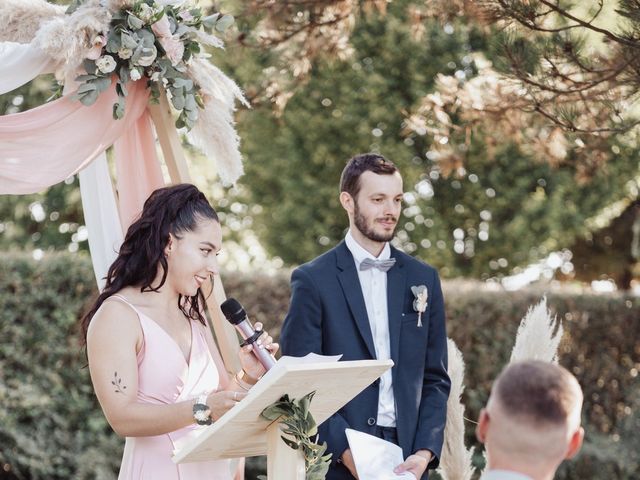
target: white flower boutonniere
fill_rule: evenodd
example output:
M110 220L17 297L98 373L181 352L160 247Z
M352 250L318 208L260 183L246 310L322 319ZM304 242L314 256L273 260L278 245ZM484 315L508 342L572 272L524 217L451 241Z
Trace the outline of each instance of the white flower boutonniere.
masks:
M413 307L416 312L418 312L418 319L417 326L422 328L422 323L421 316L426 310L428 303L428 293L427 289L425 285L420 285L416 286L412 286L411 290L415 297L413 304Z

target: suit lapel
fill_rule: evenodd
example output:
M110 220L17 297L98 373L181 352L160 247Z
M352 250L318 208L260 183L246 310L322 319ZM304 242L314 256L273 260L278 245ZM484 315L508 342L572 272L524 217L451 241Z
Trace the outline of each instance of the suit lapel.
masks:
M359 331L363 339L372 358L376 358L374 344L368 317L360 283L354 260L352 255L343 241L336 249L338 273L338 278L348 303L349 307Z
M401 326L402 317L404 305L403 306L406 290L406 271L401 259L397 256L398 251L391 246L391 257L396 258L396 263L387 273L387 300L389 327L390 343L390 355L395 365L398 365L399 357L399 349Z

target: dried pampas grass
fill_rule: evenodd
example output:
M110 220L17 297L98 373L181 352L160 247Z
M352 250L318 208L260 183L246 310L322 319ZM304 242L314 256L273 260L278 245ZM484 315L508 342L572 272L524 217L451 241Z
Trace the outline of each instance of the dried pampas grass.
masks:
M238 100L245 105L249 105L239 87L219 69L203 58L195 58L189 67L189 74L191 78L200 89L205 106L200 111L194 128L188 133L189 141L206 155L214 159L218 168L218 173L222 182L226 184L234 184L243 173L242 159L239 150L239 138L234 127L233 113L235 109L235 101Z
M80 66L88 51L92 46L95 37L108 31L112 13L100 5L100 0L92 0L82 5L70 15L57 16L43 23L35 34L32 44L47 54L58 65L56 76L62 80L69 81L74 79Z
M65 15L66 6L54 5L49 3L44 0L2 0L0 3L0 41L6 41L20 43L29 43L32 41L39 29L44 23Z
M464 390L464 373L465 367L462 354L453 340L447 338L448 358L448 373L451 380L451 389L447 404L447 415L444 436L444 443L438 472L444 480L470 480L476 469L472 466L473 447L467 449L465 443L464 406L461 401L461 397Z
M552 317L550 312L547 307L547 302L546 297L544 297L536 306L530 307L526 315L522 320L517 332L515 344L511 356L510 362L526 360L538 360L557 363L558 359L558 355L557 350L564 331L561 322L559 324L556 317Z

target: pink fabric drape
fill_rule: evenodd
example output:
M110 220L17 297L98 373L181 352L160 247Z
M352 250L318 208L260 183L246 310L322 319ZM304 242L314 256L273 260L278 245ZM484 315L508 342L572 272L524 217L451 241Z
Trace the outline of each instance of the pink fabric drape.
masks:
M155 140L148 109L134 123L131 129L126 131L114 144L114 150L117 175L117 185L120 216L123 231L126 231L128 227L139 214L146 199L152 191L164 185L164 180L156 153Z
M95 104L87 106L66 96L55 101L25 112L0 117L0 194L25 194L38 192L67 178L85 166L126 132L131 131L137 121L145 111L149 95L145 80L129 83L124 119L116 120L112 119L112 106L117 97L114 86L101 94Z

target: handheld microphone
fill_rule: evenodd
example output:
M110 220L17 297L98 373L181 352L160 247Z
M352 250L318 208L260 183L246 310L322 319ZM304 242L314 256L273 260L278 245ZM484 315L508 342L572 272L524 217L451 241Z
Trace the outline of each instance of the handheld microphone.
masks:
M253 345L263 332L263 330L255 331L251 323L247 317L245 310L237 300L233 298L229 298L220 305L221 311L229 322L234 325L239 332L244 341L243 345L249 344ZM267 371L275 365L276 361L268 350L259 348L255 344L252 351L257 358Z

